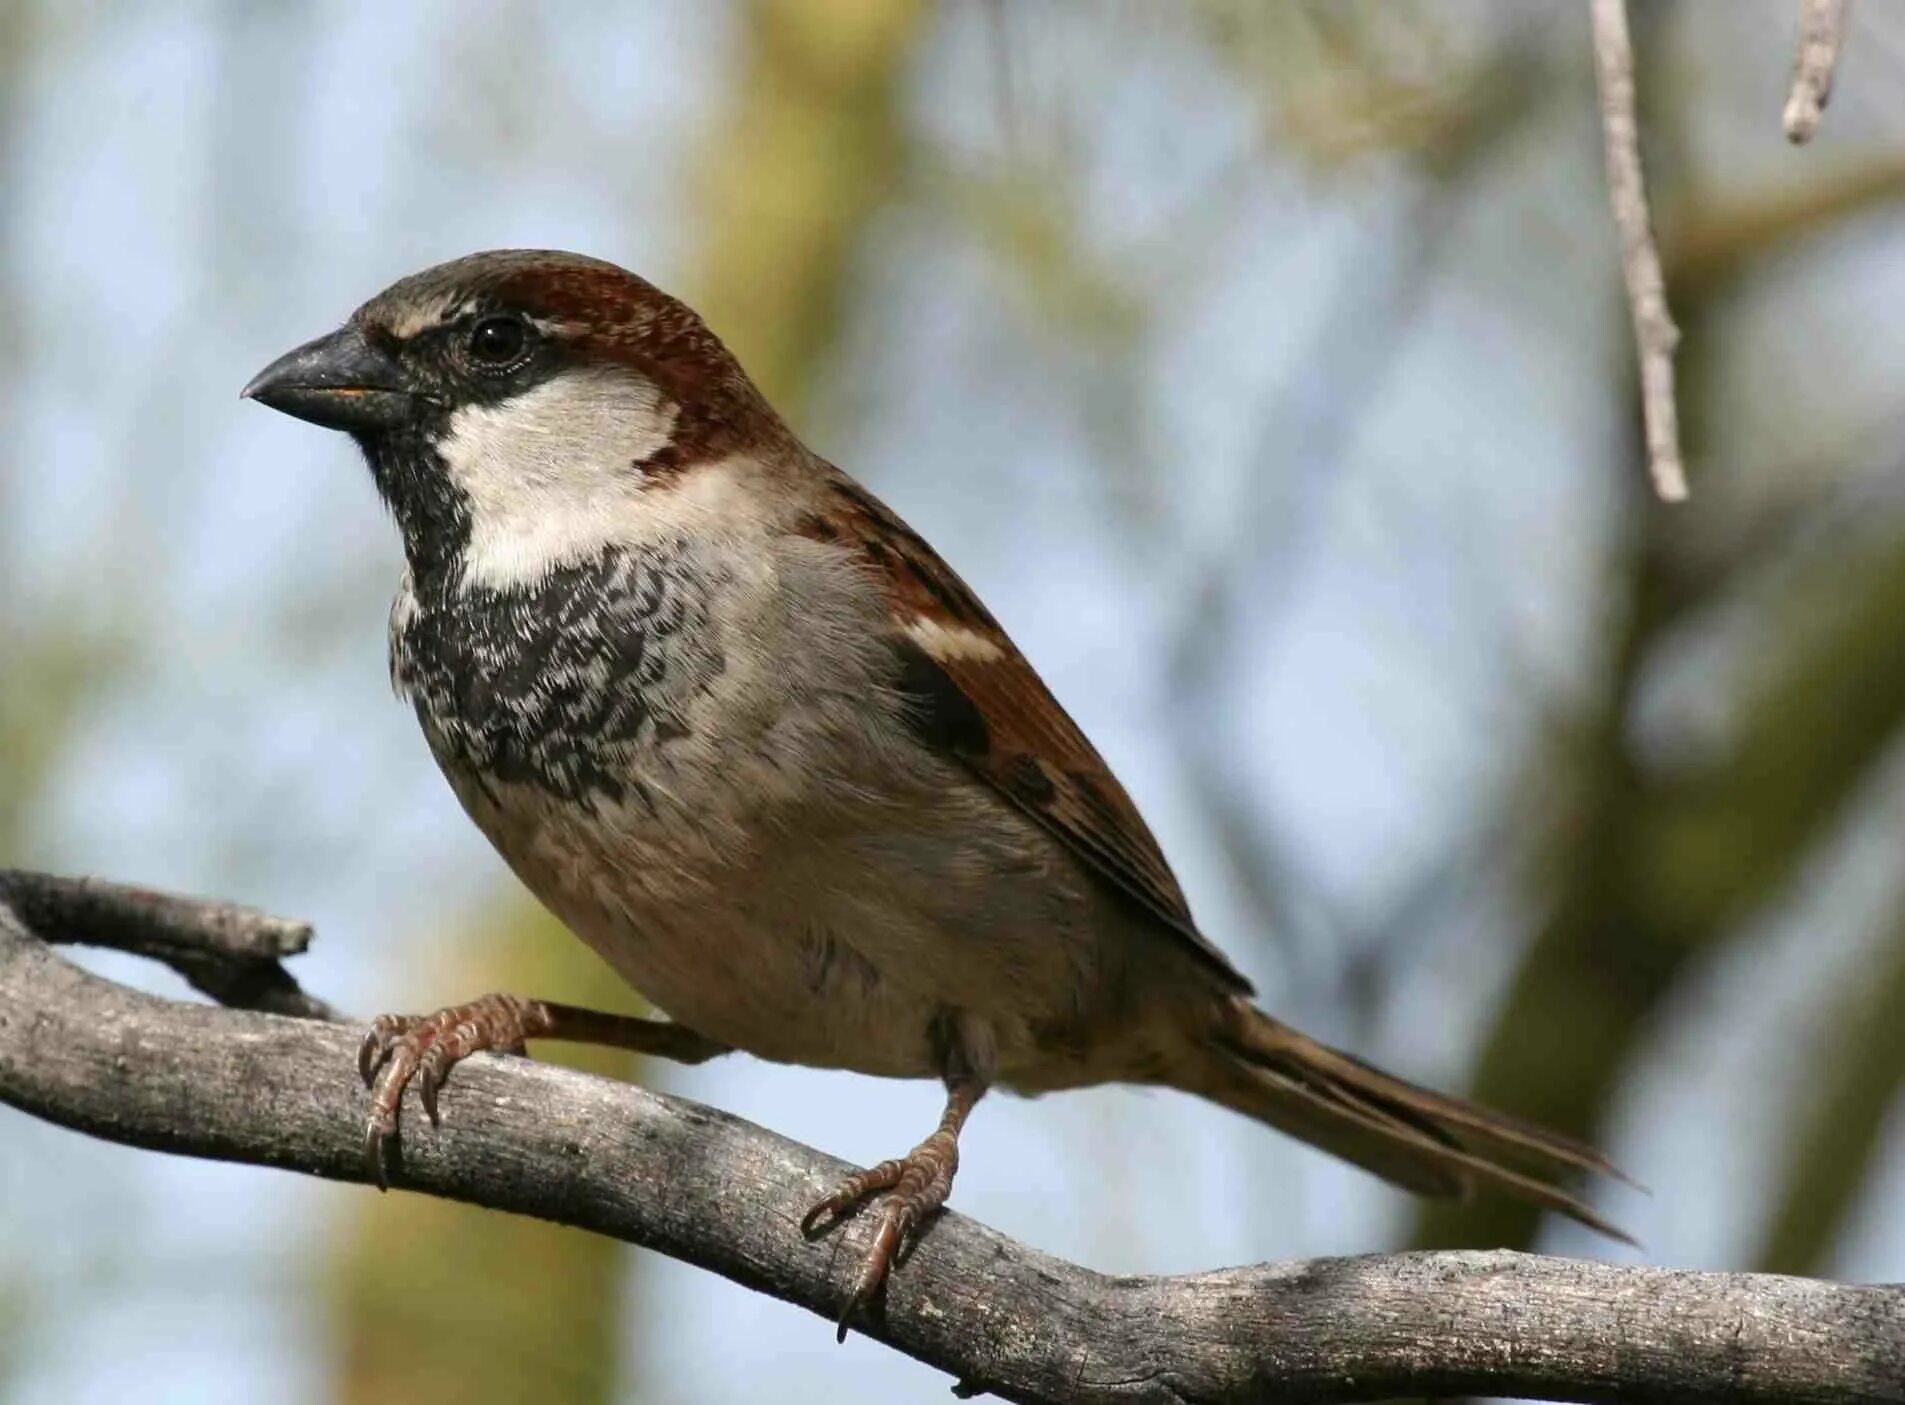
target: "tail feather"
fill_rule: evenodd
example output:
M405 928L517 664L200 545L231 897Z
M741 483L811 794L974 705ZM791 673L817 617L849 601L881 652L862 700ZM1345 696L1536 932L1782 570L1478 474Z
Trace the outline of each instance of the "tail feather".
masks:
M1476 1184L1490 1186L1574 1219L1612 1237L1634 1242L1553 1179L1582 1170L1626 1179L1604 1155L1584 1143L1494 1111L1414 1085L1300 1034L1239 999L1231 1005L1206 1057L1196 1091L1423 1195L1464 1199Z

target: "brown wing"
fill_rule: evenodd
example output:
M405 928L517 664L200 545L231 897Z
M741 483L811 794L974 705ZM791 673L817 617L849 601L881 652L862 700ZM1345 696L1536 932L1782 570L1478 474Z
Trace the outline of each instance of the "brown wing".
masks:
M913 705L913 723L923 740L967 765L980 778L1066 844L1090 869L1135 902L1188 945L1229 988L1248 994L1252 986L1196 928L1179 885L1138 811L1109 768L977 597L931 547L873 495L842 475L834 480L834 510L809 521L809 535L843 542L864 555L889 587L902 685Z

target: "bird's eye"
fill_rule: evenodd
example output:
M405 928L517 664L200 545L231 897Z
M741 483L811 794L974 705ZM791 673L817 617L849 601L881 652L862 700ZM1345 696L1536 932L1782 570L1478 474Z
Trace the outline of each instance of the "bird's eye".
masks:
M506 367L516 362L524 353L528 340L528 331L520 319L508 316L488 316L476 322L469 334L468 351L472 360L481 366L492 369Z

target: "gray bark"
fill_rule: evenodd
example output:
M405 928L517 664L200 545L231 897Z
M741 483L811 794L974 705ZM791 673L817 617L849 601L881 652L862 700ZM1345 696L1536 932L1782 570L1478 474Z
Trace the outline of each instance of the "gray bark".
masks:
M1343 1401L1469 1393L1586 1401L1905 1401L1905 1287L1856 1286L1777 1276L1634 1268L1505 1252L1410 1253L1266 1264L1177 1277L1109 1277L1038 1252L951 1211L934 1222L861 1329L976 1388L1018 1401ZM62 959L47 940L88 940L158 956L234 1003L322 1012L276 963L309 933L245 909L0 871L0 1101L76 1130L134 1146L363 1182L365 1096L353 1069L358 1032L335 1022L164 1000L99 978ZM413 1108L396 1176L403 1188L578 1226L663 1252L831 1318L847 1294L869 1226L862 1220L815 1242L797 1232L802 1211L848 1167L827 1156L709 1107L522 1059L480 1055L458 1068L443 1098L444 1125L433 1131Z

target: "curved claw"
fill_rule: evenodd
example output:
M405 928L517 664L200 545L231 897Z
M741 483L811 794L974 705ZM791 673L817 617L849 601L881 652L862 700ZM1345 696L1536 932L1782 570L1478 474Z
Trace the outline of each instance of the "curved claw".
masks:
M360 1075L367 1087L372 1086L378 1072L389 1059L400 1038L424 1022L417 1017L407 1016L380 1015L373 1020L359 1048L357 1064Z
M357 1068L366 1089L372 1085L378 1068L388 1056L389 1046L377 1026L373 1025L366 1033L360 1045L357 1057Z
M873 1299L887 1280L901 1245L918 1220L918 1209L910 1199L888 1199L877 1234L864 1259L860 1273L837 1322L836 1341L843 1344L849 1329L850 1319Z
M415 1076L420 1102L433 1128L440 1127L441 1121L438 1110L438 1093L448 1073L448 1064L441 1045L431 1047L423 1056Z
M867 1305L885 1276L884 1270L877 1277L873 1274L870 1263L864 1267L837 1320L836 1327L836 1344L843 1344L849 1332L851 1319Z
M815 1238L832 1229L838 1220L845 1217L845 1213L853 1207L853 1202L837 1203L839 1197L837 1191L816 1203L808 1210L799 1223L799 1232L806 1238ZM823 1217L827 1222L822 1224Z
M848 1299L837 1321L836 1328L836 1344L844 1344L850 1329L850 1319L863 1305L869 1295L862 1285L856 1287Z
M389 1189L391 1162L388 1147L398 1134L401 1100L405 1089L415 1076L420 1056L404 1037L426 1026L426 1022L411 1016L378 1016L359 1049L359 1069L372 1091L372 1110L366 1126L364 1149L371 1175L380 1190Z
M387 1192L389 1185L388 1171L385 1154L385 1147L389 1134L379 1124L377 1119L373 1118L368 1122L364 1142L364 1155L375 1183L380 1192Z

